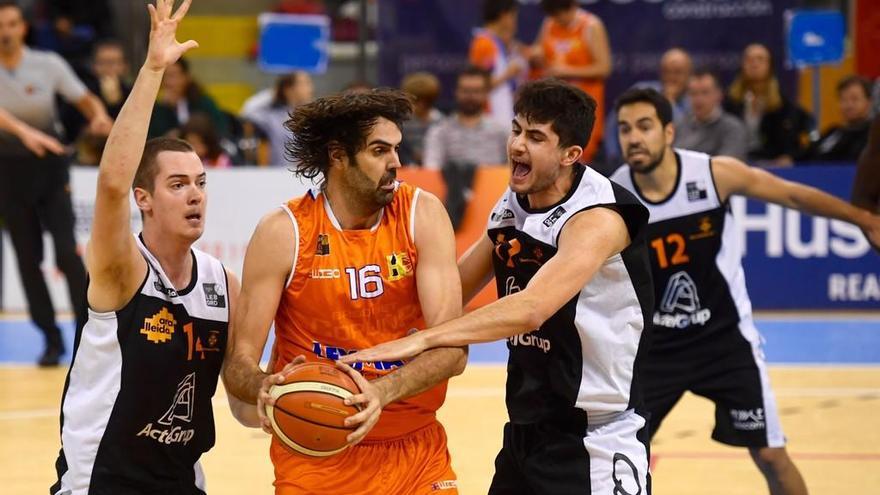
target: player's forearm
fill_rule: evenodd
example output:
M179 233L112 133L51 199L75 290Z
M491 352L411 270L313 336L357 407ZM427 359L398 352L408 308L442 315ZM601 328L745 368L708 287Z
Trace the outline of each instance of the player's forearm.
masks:
M496 341L536 329L546 320L545 310L536 298L524 291L503 298L491 304L478 309L459 318L419 333L426 342L425 348L455 347Z
M808 214L841 220L855 224L861 228L865 228L871 218L871 214L867 211L847 203L842 200L813 187L797 184L792 191L790 205L785 205L795 208Z
M420 354L403 367L373 382L380 389L385 400L383 407L389 403L404 399L428 390L440 382L462 373L466 365L467 359L467 347L451 347L450 348L430 349Z
M268 374L262 370L256 360L246 356L233 355L226 358L227 362L223 369L223 380L227 388L227 392L241 401L253 405L257 404L257 396L263 381Z
M132 183L143 152L153 108L164 72L152 70L144 67L140 71L131 93L123 107L110 133L101 162L99 176L99 188L116 192L123 195L127 195Z

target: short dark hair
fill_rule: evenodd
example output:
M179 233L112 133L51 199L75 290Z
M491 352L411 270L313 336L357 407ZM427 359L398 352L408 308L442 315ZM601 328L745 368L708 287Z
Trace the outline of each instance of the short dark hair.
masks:
M545 14L550 15L554 15L562 11L567 10L571 8L577 4L577 0L541 0L540 5Z
M482 10L482 16L484 24L496 21L503 15L518 8L517 0L484 0Z
M466 65L458 74L456 80L457 81L464 77L480 77L485 80L487 89L491 89L491 76L490 72L480 67L473 65Z
M842 79L837 85L836 90L838 95L851 86L857 86L861 87L866 97L870 100L872 91L872 84L870 80L858 75L851 75Z
M335 143L342 146L350 159L365 147L367 138L380 117L390 120L399 127L411 116L413 109L411 98L402 91L386 88L367 90L362 93L344 93L323 97L295 109L284 126L293 134L285 146L287 158L295 164L295 173L302 177L312 179L320 175L325 177L330 167L329 146Z
M720 78L717 72L708 67L699 67L691 73L691 78L697 78L710 77L717 88L723 89Z
M184 140L174 138L162 137L148 140L145 144L143 154L134 178L133 188L140 188L152 193L155 185L155 179L158 173L158 156L162 151L183 152L195 152L192 146Z
M23 13L23 9L21 5L19 4L17 0L0 0L0 9L13 7L11 8L16 8L21 12Z
M530 122L551 124L551 128L559 137L559 148L565 148L571 146L586 146L590 139L596 116L597 102L582 90L558 79L543 79L525 84L519 91L514 106L514 113Z
M623 93L615 102L615 111L619 114L621 107L641 102L647 103L653 106L660 121L664 127L673 121L673 114L672 107L668 99L656 90L651 88L631 88Z

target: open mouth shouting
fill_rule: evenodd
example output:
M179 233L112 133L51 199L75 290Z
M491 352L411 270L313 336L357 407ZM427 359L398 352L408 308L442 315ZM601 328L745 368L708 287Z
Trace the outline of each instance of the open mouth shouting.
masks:
M520 182L526 179L531 172L532 168L530 164L522 161L516 160L511 158L512 172L512 180Z

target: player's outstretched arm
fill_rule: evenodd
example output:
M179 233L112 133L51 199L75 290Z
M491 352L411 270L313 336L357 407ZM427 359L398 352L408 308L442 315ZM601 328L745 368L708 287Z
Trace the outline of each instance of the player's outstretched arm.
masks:
M600 207L581 212L570 219L560 234L558 253L541 267L525 289L451 321L404 338L343 357L345 362L401 359L415 355L429 348L457 346L493 341L527 332L539 327L582 289L608 258L626 248L630 242L628 231L622 217L616 211Z
M131 93L123 107L110 133L100 166L97 185L96 200L91 236L85 257L90 276L89 303L97 311L110 311L118 309L129 300L143 279L146 269L146 265L135 244L130 231L129 195L143 151L153 107L165 69L188 50L197 46L195 40L180 44L175 40L176 29L188 10L191 0L185 0L176 13L172 11L172 0L157 0L156 6L148 5L151 21L150 39L147 59L140 71Z
M428 192L421 191L416 205L414 230L418 261L415 274L421 308L427 326L435 326L460 316L462 311L461 285L455 259L455 242L454 233L447 213L441 202ZM463 346L432 349L422 353L402 367L378 379L368 383L349 367L340 365L361 387L362 393L351 398L351 403L359 404L365 409L346 419L347 426L360 425L348 438L350 443L356 443L363 439L378 420L382 409L388 404L425 391L438 383L462 372L467 362L467 348Z
M458 268L461 279L463 301L463 305L467 305L494 277L492 258L494 246L490 239L485 235L480 237L462 256L458 262Z
M749 166L735 158L727 157L713 157L712 168L721 200L725 202L730 195L738 194L802 211L809 214L841 220L854 224L862 229L875 249L880 249L880 216L854 206L819 189L783 179L764 170Z
M257 428L261 426L260 419L256 409L253 404L249 404L239 399L228 391L224 378L224 385L227 390L227 397L231 412L234 418L243 425L248 427ZM227 282L227 292L229 300L229 323L227 337L227 343L232 342L235 337L235 312L237 308L241 289L240 283L236 275L228 270L226 270ZM224 359L223 366L224 371L228 360ZM224 377L222 370L221 377Z
M222 375L228 393L241 401L252 405L257 404L257 413L262 416L260 398L270 386L283 380L283 373L267 374L260 367L259 363L277 308L291 271L294 260L292 249L298 242L290 219L284 210L278 209L265 216L257 227L249 243L244 260L242 290L234 311L232 324L233 332L228 343Z

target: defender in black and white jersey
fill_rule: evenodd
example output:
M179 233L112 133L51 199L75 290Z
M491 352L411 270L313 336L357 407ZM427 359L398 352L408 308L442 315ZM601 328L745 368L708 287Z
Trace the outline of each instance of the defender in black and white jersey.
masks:
M686 390L710 399L716 404L716 423L712 438L730 445L748 447L774 494L806 494L805 483L784 449L784 439L761 348L761 338L754 325L741 262L742 253L727 200L735 193L812 213L852 222L861 227L875 246L880 244L880 218L810 187L786 181L729 157L716 157L671 147L674 137L671 106L661 94L652 90L629 90L617 102L620 144L629 165L619 168L610 178L639 197L651 212L647 233L655 289L654 338L643 364L646 406L651 414L652 435Z
M641 411L639 362L653 307L653 293L644 235L647 212L630 193L578 162L589 137L596 103L580 90L561 81L547 80L526 84L519 93L508 149L511 172L510 187L494 208L489 219L487 235L474 244L459 263L465 300L472 298L494 275L500 300L467 315L400 340L350 355L342 360L383 360L412 356L428 348L460 345L506 339L509 351L506 403L511 421L505 426L503 447L496 459L496 471L489 494L650 494L650 481L646 421Z
M145 142L151 112L165 69L196 42L176 43L174 31L191 3L187 0L172 16L172 0L158 0L157 7L149 6L152 24L148 57L111 132L100 166L92 231L86 257L89 276L87 324L76 334L74 352L62 399L61 432L62 448L56 463L58 479L49 492L62 495L101 494L205 494L205 482L197 460L215 443L212 403L229 335L230 314L238 292L238 282L216 259L191 247L203 232L206 201L204 165L185 141L162 139ZM244 423L255 427L260 425L255 408L229 398L235 416ZM131 235L129 196L131 187L144 219L142 235Z

